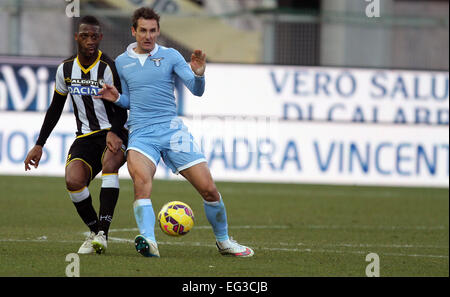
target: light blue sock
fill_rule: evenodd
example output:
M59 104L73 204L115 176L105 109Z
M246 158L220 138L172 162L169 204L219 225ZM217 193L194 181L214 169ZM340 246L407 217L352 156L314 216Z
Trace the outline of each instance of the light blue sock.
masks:
M151 199L149 198L147 199L139 199L135 200L133 207L134 209L134 213L136 221L140 234L147 238L156 242L154 229L156 220L154 211L152 205Z
M223 241L228 239L228 228L226 211L225 206L221 197L220 196L220 201L210 202L204 200L204 208L206 216L213 229L213 231L217 241Z

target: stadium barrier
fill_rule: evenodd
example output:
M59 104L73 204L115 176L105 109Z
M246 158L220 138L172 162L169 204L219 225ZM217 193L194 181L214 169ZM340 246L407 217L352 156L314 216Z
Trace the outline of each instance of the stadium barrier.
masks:
M306 183L364 185L415 186L449 187L449 144L448 127L406 126L336 123L315 123L276 121L260 123L246 120L226 120L218 118L183 118L193 134L198 145L204 152L215 180L232 181ZM44 116L43 112L0 112L0 174L25 175L23 162L29 149L34 145ZM69 148L74 138L75 122L73 115L65 113L47 142L41 162L38 170L33 170L27 174L62 176L64 172L65 159ZM167 179L181 178L172 174L161 162L155 178ZM129 178L125 165L120 172L121 177ZM178 150L192 149L189 145Z
M193 96L183 87L176 85L179 111L206 156L215 180L234 181L371 185L449 187L449 103L448 72L262 65L209 64L207 72L207 86L204 96L200 98ZM36 139L53 92L54 78L59 59L0 57L0 174L63 176L66 153L74 138L75 124L69 99L64 113L46 145L39 169L25 173L23 160ZM172 174L161 162L155 178L171 179L180 177ZM125 165L120 171L121 177L130 178Z

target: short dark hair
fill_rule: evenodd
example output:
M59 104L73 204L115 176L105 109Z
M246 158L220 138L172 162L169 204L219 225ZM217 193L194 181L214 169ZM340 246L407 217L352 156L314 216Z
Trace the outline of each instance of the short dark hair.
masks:
M135 9L132 19L132 24L135 29L137 29L137 25L138 19L142 18L150 20L152 19L156 20L159 29L159 24L160 16L152 9L148 7L142 7L136 10Z
M93 25L94 26L99 26L101 30L101 25L99 21L96 17L91 15L88 15L83 17L79 20L78 27L78 29L81 24Z

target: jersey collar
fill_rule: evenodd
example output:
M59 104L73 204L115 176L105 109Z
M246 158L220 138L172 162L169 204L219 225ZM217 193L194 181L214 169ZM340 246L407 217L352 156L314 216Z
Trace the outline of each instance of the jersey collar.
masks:
M145 61L147 57L155 55L159 49L159 46L156 42L154 49L148 54L137 54L134 50L137 46L137 42L133 42L135 43L131 43L127 48L127 53L130 57L139 59L139 60L143 59L145 63ZM142 62L141 60L141 64L143 64Z
M86 74L97 64L98 60L99 61L102 54L101 50L98 50L98 54L97 58L87 69L83 67L79 61L78 56L78 54L76 59L78 64L78 65L85 75Z

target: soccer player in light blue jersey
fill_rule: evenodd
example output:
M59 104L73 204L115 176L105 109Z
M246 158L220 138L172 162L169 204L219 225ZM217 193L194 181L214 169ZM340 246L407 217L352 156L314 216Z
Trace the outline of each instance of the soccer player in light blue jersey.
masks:
M190 182L203 198L205 213L215 235L217 248L221 254L247 258L254 254L253 250L238 243L229 237L226 210L223 200L213 180L205 158L187 128L177 116L174 92L174 80L177 75L194 95L199 96L203 94L205 86L204 74L206 65L206 55L199 50L193 52L189 66L177 50L157 45L157 39L160 34L159 17L152 9L143 7L135 11L133 17L132 35L136 38L136 43L130 44L125 52L116 58L115 64L122 84L122 95L111 85L105 85L97 97L114 102L118 105L129 109L129 142L127 152L128 169L134 184L134 214L140 233L135 239L136 250L145 257L160 256L154 230L156 220L151 199L152 184L156 169L161 157L166 165L175 173L180 174Z

